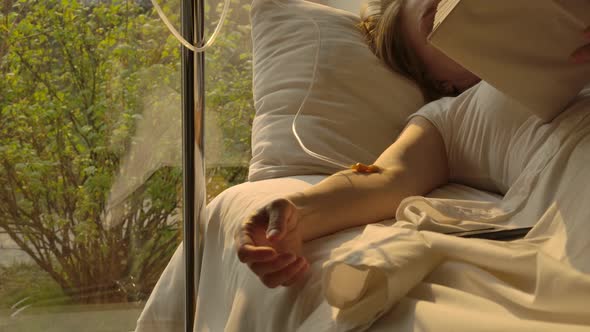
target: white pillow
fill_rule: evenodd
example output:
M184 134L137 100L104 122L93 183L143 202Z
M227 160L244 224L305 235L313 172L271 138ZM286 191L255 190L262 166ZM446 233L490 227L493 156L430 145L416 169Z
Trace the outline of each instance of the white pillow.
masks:
M252 133L252 157L249 173L249 181L305 174L330 174L340 170L338 167L312 157L305 153L296 141L291 129L293 119L307 92L312 76L317 47L318 32L313 22L317 23L321 40L315 84L312 92L297 120L298 133L307 147L311 150L346 164L358 162L371 163L394 141L405 124L407 117L425 104L420 90L413 82L387 69L370 51L356 25L359 21L358 17L348 12L309 2L293 0L288 1L254 0L251 11L254 69L253 84L256 112Z

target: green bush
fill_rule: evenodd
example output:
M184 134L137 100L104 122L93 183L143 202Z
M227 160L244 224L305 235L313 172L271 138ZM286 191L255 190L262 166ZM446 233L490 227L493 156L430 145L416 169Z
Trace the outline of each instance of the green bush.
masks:
M147 297L179 241L181 172L178 166L161 167L126 200L116 215L110 215L106 208L108 196L125 155L136 142L133 137L147 100L163 91L177 99L180 89L180 73L179 44L167 31L146 1L6 0L0 6L0 74L0 229L9 235L55 283L46 282L47 291L38 290L34 298L41 300L45 293L80 303L136 301ZM241 164L249 157L250 129L253 112L251 93L251 53L244 46L248 43L247 5L234 10L216 47L207 55L208 75L207 108L215 117L222 132L224 151L228 158L238 153ZM225 169L217 165L213 173L223 175L223 187L245 180L245 168L241 166ZM6 301L12 301L27 294L15 290L23 285L14 280L8 283L14 286ZM178 1L174 1L163 9L177 22ZM207 7L208 15L217 17L220 7ZM32 276L38 276L29 267L16 266ZM61 293L48 290L56 284L61 288ZM10 269L7 275L15 277L20 273ZM107 217L116 219L110 224L106 224Z

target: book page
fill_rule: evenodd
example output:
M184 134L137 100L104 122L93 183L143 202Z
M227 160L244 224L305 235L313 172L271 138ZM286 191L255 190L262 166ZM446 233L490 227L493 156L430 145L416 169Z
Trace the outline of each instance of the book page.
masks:
M434 20L433 31L435 30L456 6L459 2L461 0L442 0L438 5Z
M550 121L566 107L588 81L590 74L590 65L576 64L569 60L569 56L574 50L587 43L581 32L590 24L580 18L586 15L590 16L590 0L519 0L501 1L479 0L444 0L439 3L441 10L434 15L438 23L428 38L429 43L459 64L507 95L519 102L545 121Z

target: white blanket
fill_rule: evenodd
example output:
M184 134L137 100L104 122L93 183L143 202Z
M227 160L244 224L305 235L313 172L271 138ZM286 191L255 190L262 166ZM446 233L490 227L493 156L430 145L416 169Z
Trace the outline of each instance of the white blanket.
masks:
M195 331L293 331L303 326L302 331L319 331L329 329L335 323L322 291L322 273L324 263L337 253L339 247L346 248L346 243L362 237L364 227L347 230L306 244L305 253L312 265L306 280L290 289L267 289L248 268L237 260L233 243L233 235L240 222L254 210L277 197L304 189L324 178L323 176L304 176L289 178L282 178L242 184L229 189L220 195L209 205L206 222L203 266L199 289ZM138 322L137 332L153 332L180 331L183 327L183 268L182 251L179 247L156 286ZM459 185L449 185L434 192L429 196L481 201L498 201L498 196ZM380 224L391 225L392 220ZM330 313L323 314L327 307Z
M305 252L311 263L310 273L304 281L292 288L266 289L246 267L238 262L233 245L233 235L240 222L251 212L276 197L302 190L321 179L313 176L277 179L243 184L227 190L209 205L205 229L204 257L198 297L195 327L197 331L318 331L363 330L369 327L371 331L590 331L590 216L590 165L590 107L588 100L564 114L551 128L550 138L540 151L533 173L523 172L526 182L516 182L504 199L459 185L449 185L430 195L456 201L410 198L403 203L397 214L398 221L347 230L306 244ZM165 271L139 320L137 331L180 331L183 324L182 256L179 250ZM502 225L536 225L526 239L510 243L450 237L422 229L443 228L449 224L466 226L489 220Z
M450 200L415 197L406 199L397 211L398 224L393 227L368 226L362 236L351 243L338 249L339 256L327 262L323 283L328 302L339 309L336 327L344 330L365 328L397 303L428 274L443 285L492 301L510 310L514 316L537 322L577 324L586 326L560 326L558 331L590 329L590 294L590 197L589 179L590 175L590 98L587 90L585 96L552 123L539 127L530 127L543 132L539 137L544 142L530 142L536 151L503 199L494 203ZM491 223L502 227L511 226L536 225L526 239L509 243L449 237L426 230L442 231L485 226ZM556 326L549 324L534 327L535 331L556 331ZM343 285L355 285L354 290L346 289Z

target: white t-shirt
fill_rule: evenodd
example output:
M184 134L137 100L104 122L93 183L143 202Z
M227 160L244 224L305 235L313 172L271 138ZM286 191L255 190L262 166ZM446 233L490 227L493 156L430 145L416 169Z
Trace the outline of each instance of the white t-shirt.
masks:
M411 117L420 116L430 121L439 131L444 140L449 164L451 182L459 183L481 189L504 194L514 182L538 148L539 136L545 132L543 123L524 108L498 91L487 83L482 82L455 98L445 98L429 103Z
M409 220L420 229L440 231L459 229L477 229L492 223L501 226L529 226L536 223L551 207L566 206L563 200L556 206L557 197L568 197L567 201L575 202L583 196L582 192L590 190L586 181L572 180L581 176L586 179L589 170L587 158L590 145L590 107L590 87L582 91L576 100L560 115L550 123L546 123L483 81L457 98L447 98L428 104L414 115L426 118L438 129L444 141L450 170L450 181L483 190L494 191L505 196L497 203L428 198L419 196L406 198L398 207L396 219ZM561 193L557 191L557 187L564 188ZM572 160L574 153L577 159Z

